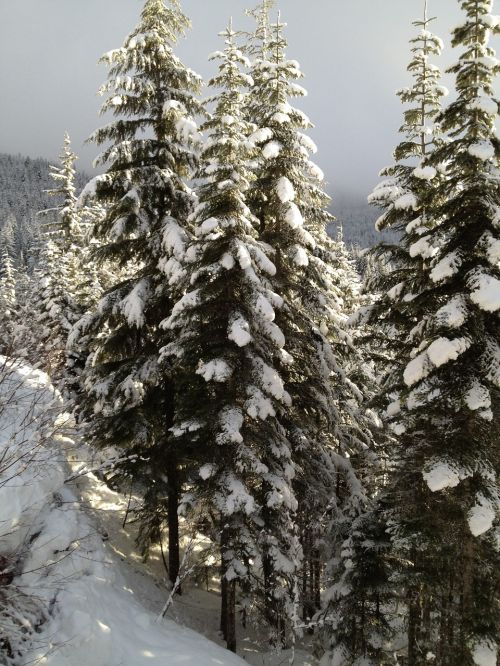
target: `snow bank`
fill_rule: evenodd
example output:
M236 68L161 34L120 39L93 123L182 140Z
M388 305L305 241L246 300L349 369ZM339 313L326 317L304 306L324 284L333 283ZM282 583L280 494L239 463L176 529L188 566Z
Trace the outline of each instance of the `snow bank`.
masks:
M45 430L45 422L52 407L60 403L45 374L25 367L16 367L0 385L0 404L2 408L2 422L9 426L1 430L0 445L2 453L15 442L20 452L27 443L44 442L38 456L22 461L15 483L0 480L0 502L3 524L0 552L21 546L21 571L11 584L46 609L46 621L36 634L36 644L23 654L23 663L35 663L47 666L109 666L117 663L123 666L153 666L176 665L237 666L242 660L192 631L169 620L157 621L156 616L142 606L127 586L114 555L80 505L78 497L64 482L68 475L62 444L72 441L56 434L48 444L40 436ZM5 406L7 395L15 397ZM24 437L18 435L20 425Z

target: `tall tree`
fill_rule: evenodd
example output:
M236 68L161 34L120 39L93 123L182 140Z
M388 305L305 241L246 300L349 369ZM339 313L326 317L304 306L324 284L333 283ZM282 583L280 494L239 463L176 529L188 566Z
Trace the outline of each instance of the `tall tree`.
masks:
M443 42L428 30L433 19L428 17L426 0L423 19L413 22L418 31L410 43L412 55L408 70L413 80L412 85L397 92L401 102L407 106L401 128L402 140L394 152L395 163L381 172L385 178L368 200L384 209L376 228L396 230L400 243L380 243L369 259L381 262L382 269L371 278L369 288L378 294L371 304L363 308L358 320L365 324L365 335L380 383L373 401L374 406L392 426L392 436L379 432L379 464L372 467L365 483L368 497L337 531L340 546L332 561L333 584L325 596L326 602L323 621L328 628L324 633L331 644L330 663L342 665L352 664L363 657L379 664L393 663L391 639L401 630L400 601L407 594L404 562L413 562L409 553L394 556L387 529L395 521L390 509L400 510L401 497L392 485L385 487L387 467L391 470L393 482L405 490L405 500L410 507L418 503L416 485L408 479L408 459L401 461L401 443L399 439L404 429L397 416L401 410L399 398L403 385L402 372L414 346L414 336L422 319L415 302L425 302L425 282L431 253L428 234L438 223L437 203L439 199L437 185L444 177L441 170L428 164L429 157L442 142L440 126L434 123L441 108L441 98L448 92L440 83L440 69L430 61L441 53Z
M359 409L361 393L347 375L347 365L354 360L355 353L345 324L346 309L341 292L350 290L340 280L350 272L340 271L342 243L334 244L327 236L326 229L332 218L328 212L329 198L321 187L323 173L308 157L317 148L304 131L313 126L305 114L291 105L289 99L305 95L305 90L295 82L302 77L299 64L286 58L286 41L283 35L283 25L278 21L271 29L268 42L264 43L253 64L251 72L254 82L250 112L256 129L251 139L262 148L256 164L256 178L249 195L249 206L259 221L259 235L275 252L276 275L270 280L273 287L285 303L277 313L276 320L285 336L288 355L282 359L280 370L292 399L292 406L287 412L286 427L293 445L293 458L298 472L294 483L298 501L303 545L308 559L303 569L304 615L310 616L319 602L321 567L317 550L319 536L323 527L320 517L339 510L344 501L360 493L360 487L348 458L366 447L369 437L364 417Z
M104 218L98 219L95 229L98 259L124 269L127 277L111 286L95 311L82 319L72 336L76 343L90 347L91 355L85 372L86 398L85 412L88 417L90 439L97 446L116 445L131 456L127 461L115 469L115 482L131 484L143 495L141 540L146 550L150 541L160 539L164 524L168 520L169 542L169 577L174 584L179 570L179 530L177 510L182 459L169 443L169 431L173 417L173 390L168 367L159 365L159 351L170 340L159 324L171 313L190 225L187 219L193 208L193 196L188 184L197 163L198 134L194 117L204 112L196 97L201 85L200 77L182 63L172 49L191 24L176 1L146 0L140 22L121 47L106 54L101 60L111 66L108 81L100 91L108 96L101 110L113 112L116 119L94 133L93 140L98 144L109 144L97 161L108 166L106 172L92 181L82 194L82 202L94 199L104 206Z
M291 484L294 471L289 444L282 423L290 399L275 368L278 359L285 354L283 333L274 321L282 299L269 288L268 281L276 272L268 247L257 239L257 223L245 201L252 175L250 170L255 150L248 138L250 127L243 117L244 91L250 79L239 69L248 62L234 42L235 34L230 26L224 34L225 50L214 55L220 62L218 73L209 84L220 89L213 116L203 127L209 134L198 175L202 182L198 189L199 203L192 217L197 239L190 247L191 264L188 269L187 282L190 288L177 303L165 325L176 334L176 340L165 350L165 354L173 355L180 370L178 382L179 397L174 434L179 446L185 442L198 466L185 502L199 508L220 538L223 600L221 624L229 649L236 650L235 621L235 585L248 587L251 573L249 563L257 558L262 560L266 575L273 578L273 586L267 591L284 603L297 566L293 518L296 502Z

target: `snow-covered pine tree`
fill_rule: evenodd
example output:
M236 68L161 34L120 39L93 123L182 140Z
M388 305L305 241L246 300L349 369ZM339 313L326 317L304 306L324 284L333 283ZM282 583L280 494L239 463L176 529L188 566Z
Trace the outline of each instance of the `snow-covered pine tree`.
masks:
M338 271L342 259L335 245L326 235L326 227L333 219L327 211L330 200L321 187L323 173L308 157L317 149L304 131L312 126L305 114L290 105L289 99L306 94L304 89L295 82L302 77L298 62L286 59L283 26L279 21L272 27L268 43L258 53L252 67L251 119L256 128L251 139L262 148L255 169L257 177L249 194L249 206L259 221L260 238L274 249L277 272L270 282L285 303L276 314L276 321L285 335L287 352L281 362L281 373L292 399L286 426L293 445L293 458L298 471L294 484L298 500L303 545L308 559L303 569L303 614L310 617L318 603L322 566L318 554L318 538L325 525L320 522L333 512L339 512L349 496L354 498L361 490L347 456L365 447L368 434L361 422L365 419L358 410L361 394L347 375L348 364L355 357L345 322L346 316L342 293L346 287L339 279L351 271Z
M190 24L176 0L146 0L139 23L120 48L107 53L101 60L110 66L109 79L100 92L108 95L102 110L112 112L116 119L94 133L93 140L98 144L109 144L97 161L108 166L106 172L89 183L81 197L83 203L94 199L104 206L105 214L95 226L99 260L116 266L129 276L110 286L95 312L84 317L74 331L72 343L90 347L91 354L85 373L86 396L85 412L89 419L89 436L94 445L102 447L115 445L132 457L115 470L115 480L143 493L141 538L146 549L151 539L158 539L166 520L169 526L169 578L175 582L179 568L179 543L177 509L182 457L177 458L177 449L170 446L168 434L172 424L173 392L168 368L158 366L159 351L168 341L168 335L158 325L171 311L189 226L187 220L193 206L193 195L187 184L197 164L198 135L194 117L204 112L196 97L201 85L201 78L182 63L172 49Z
M80 225L80 214L76 205L74 161L78 158L72 151L69 136L65 134L64 147L60 158L61 166L50 166L51 175L58 187L48 191L49 195L59 198L57 208L40 211L46 219L40 239L39 262L35 271L30 299L23 309L25 317L29 312L35 323L32 333L32 342L28 344L33 362L40 363L49 371L54 380L62 381L66 364L73 367L74 361L66 352L66 340L71 327L82 315L83 309L77 298L83 265L82 258L83 247Z
M491 33L499 33L499 19L491 15L492 1L470 0L461 2L467 20L452 32L454 46L463 48L458 64L450 70L456 74L457 100L435 118L447 139L434 145L416 174L430 178L431 186L402 194L414 194L419 218L408 226L402 239L408 256L421 263L409 265L390 295L394 305L387 311L396 331L408 330L409 348L398 347L399 364L392 369L385 386L390 402L386 412L398 442L390 449L391 463L385 497L385 517L391 533L391 581L395 589L393 605L405 598L404 657L410 666L432 663L442 666L495 663L499 617L494 595L498 585L498 563L493 526L498 505L498 355L500 288L498 260L499 148L494 127L498 112L492 82L500 67L488 43Z
M14 354L13 343L15 312L17 300L16 295L16 271L14 267L12 258L6 248L0 249L0 354L8 356Z
M365 343L374 362L380 385L373 402L377 410L385 410L389 421L397 408L396 396L401 392L403 362L413 348L412 339L420 318L413 308L416 294L425 299L422 290L429 258L426 233L436 224L436 185L443 177L438 169L427 164L426 160L440 142L440 130L434 121L441 108L441 98L448 92L440 83L440 69L430 61L441 53L442 41L430 32L426 0L423 19L413 22L419 33L411 40L412 57L408 69L413 79L412 85L397 92L401 102L408 105L400 131L404 138L394 152L395 164L383 170L384 181L376 188L369 201L383 208L384 212L377 222L378 230L390 228L398 233L400 243L381 243L368 259L383 263L372 277L369 289L378 295L357 315L366 331ZM335 582L326 595L328 601L323 621L328 628L323 634L332 644L324 662L347 666L365 658L376 664L392 663L390 638L393 631L401 631L400 618L392 616L397 608L394 590L401 594L401 560L396 561L390 553L390 544L386 531L388 518L386 511L394 495L384 487L385 466L379 464L389 461L394 476L406 472L395 465L400 445L395 437L379 432L379 461L371 469L365 485L369 499L354 511L337 536L344 541L332 561ZM394 424L396 436L401 434L401 424ZM405 478L408 494L414 489Z
M195 224L196 241L189 248L188 290L177 303L165 325L177 338L163 352L174 357L178 369L178 400L174 433L178 447L189 448L198 467L184 502L196 508L220 538L223 591L221 626L229 649L235 650L235 594L237 585L247 588L250 580L250 560L261 561L268 584L266 591L281 614L271 623L274 629L282 629L283 614L293 588L298 556L293 517L297 506L292 487L294 471L289 444L281 421L291 401L275 368L278 357L286 356L283 333L273 321L283 301L268 286L268 281L276 272L268 247L257 239L256 222L246 203L255 148L248 138L250 127L243 117L244 93L250 81L240 68L248 62L234 42L235 34L230 26L223 34L226 48L211 57L220 61L219 71L209 84L220 89L213 116L203 127L209 133L198 174L201 184L198 190L199 203L192 217Z
M437 192L427 193L432 206L437 200L436 223L424 241L429 246L426 282L411 303L419 323L412 336L413 349L402 374L406 390L400 399L402 428L407 428L400 439L401 469L396 490L401 506L392 510L394 542L405 554L416 550L409 608L409 664L422 664L421 647L435 655L436 665L495 663L500 622L498 606L498 562L497 543L493 527L498 518L499 488L498 423L500 368L500 293L499 170L500 150L495 127L499 112L493 86L500 64L489 44L491 34L500 34L500 19L492 14L492 0L460 0L466 20L452 32L453 47L461 49L459 60L449 71L456 75L457 98L436 118L449 140L436 148L425 167L438 171L445 164L445 176L436 183ZM413 483L418 490L408 497L408 488ZM417 496L419 501L411 505L407 500Z

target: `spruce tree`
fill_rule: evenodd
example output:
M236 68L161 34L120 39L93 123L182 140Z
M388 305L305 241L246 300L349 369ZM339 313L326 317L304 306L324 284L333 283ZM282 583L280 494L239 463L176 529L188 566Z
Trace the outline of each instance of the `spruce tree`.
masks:
M14 344L13 346L17 305L16 288L16 271L13 265L13 261L6 248L2 248L0 252L0 353L9 356L15 354Z
M113 112L115 119L94 133L92 139L98 144L108 144L97 161L108 169L88 184L81 197L83 203L93 200L104 207L104 218L96 220L97 260L115 266L123 278L111 285L95 311L85 316L74 331L72 342L89 348L91 352L85 373L86 398L83 415L88 419L90 440L96 447L116 446L129 455L129 459L114 470L114 481L143 494L141 541L146 551L151 540L158 540L167 520L169 535L169 577L174 584L179 570L179 530L177 512L182 456L169 445L169 430L172 425L173 393L169 368L159 364L159 351L168 341L168 335L158 325L170 314L182 268L181 263L190 226L187 220L193 208L193 195L187 183L197 163L198 134L194 117L203 112L196 97L201 85L200 77L182 63L172 49L191 24L176 1L146 0L138 25L120 48L109 52L101 60L110 66L109 79L100 91L107 97L101 110Z
M463 48L459 62L450 71L456 75L457 99L435 118L446 138L435 143L414 175L432 184L403 192L402 210L413 209L421 214L408 222L402 243L407 260L395 266L401 273L389 296L393 304L387 311L387 322L393 322L395 334L408 331L407 345L396 347L397 359L385 382L386 416L397 439L389 449L390 463L387 486L383 493L382 514L391 537L390 580L393 600L385 606L390 617L398 606L406 617L397 629L400 636L395 648L410 666L432 663L444 666L495 663L499 621L496 597L498 586L498 558L493 527L498 503L498 391L499 281L497 248L498 172L499 145L494 131L498 109L492 85L500 66L488 44L491 33L498 33L498 19L491 15L492 3L481 0L461 1L467 20L453 31L453 46ZM387 650L380 663L392 663Z
M392 663L392 641L398 633L404 633L402 613L398 611L398 603L406 593L401 553L395 559L387 530L393 521L390 510L395 497L393 487L385 488L385 477L388 466L394 478L401 478L406 490L407 501L411 506L416 500L410 496L415 487L406 476L407 468L398 462L402 444L398 439L405 427L394 417L400 408L399 397L403 383L401 373L413 347L413 337L421 320L413 304L417 298L425 301L425 277L431 254L428 234L437 224L437 183L443 180L442 168L429 165L427 161L441 141L441 131L435 120L441 108L441 98L448 92L440 83L440 69L430 60L441 53L443 42L429 31L430 22L425 1L424 19L413 22L419 33L410 41L412 56L408 69L413 79L412 85L397 92L401 102L407 106L400 132L404 138L394 152L395 164L381 171L385 178L368 199L384 210L376 225L379 230L394 229L400 237L399 243L380 243L372 253L368 261L380 263L380 269L370 279L369 289L377 295L357 316L357 321L363 325L365 342L375 365L375 373L380 380L371 404L392 425L392 433L378 432L378 460L368 470L365 487L368 496L337 531L339 547L331 561L333 584L325 596L326 605L322 620L328 629L322 632L331 645L328 662L345 666L363 658L378 664Z
M196 508L211 525L213 535L220 534L222 570L222 628L229 649L235 650L235 599L236 585L247 589L251 583L250 561L261 560L265 575L273 582L266 591L282 609L288 600L297 566L293 515L297 506L291 483L294 472L290 448L282 422L290 400L275 366L279 358L286 355L283 334L274 321L282 300L268 286L269 279L277 272L268 247L257 239L257 222L245 202L252 175L250 170L255 150L248 138L250 127L243 117L244 93L250 78L240 70L248 62L234 42L235 34L230 26L224 34L225 49L212 57L220 60L218 73L209 84L219 89L213 116L204 126L209 135L202 156L202 165L197 175L201 182L198 191L199 203L192 217L197 238L188 251L191 258L187 276L188 290L177 303L165 325L177 338L163 353L174 356L178 369L178 400L174 433L177 445L190 450L197 465L185 502Z
M286 427L293 444L293 458L298 471L294 484L298 500L302 544L306 554L302 575L303 615L309 618L319 604L322 570L318 549L320 536L325 527L325 516L340 512L342 505L362 491L348 457L365 449L370 437L366 420L359 407L361 393L348 376L348 365L353 363L355 355L346 324L347 305L341 292L349 290L341 280L351 273L344 261L342 242L334 244L327 236L326 229L332 218L327 209L330 201L321 186L324 174L309 158L317 148L304 131L312 126L305 114L291 105L289 100L305 94L304 89L295 82L302 77L299 64L285 57L286 41L283 35L283 25L278 21L254 62L251 71L253 80L251 113L255 129L251 139L262 148L255 167L257 178L250 191L249 206L259 221L259 235L275 252L276 275L271 280L272 287L283 299L285 305L277 312L276 321L284 333L288 355L282 359L280 370L292 399L292 407L288 410Z

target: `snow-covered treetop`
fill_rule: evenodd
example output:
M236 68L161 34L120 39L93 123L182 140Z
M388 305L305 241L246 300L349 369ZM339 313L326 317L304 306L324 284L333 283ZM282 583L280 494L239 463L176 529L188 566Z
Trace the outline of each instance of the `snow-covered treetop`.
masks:
M440 85L441 73L438 67L430 62L431 56L440 56L443 48L443 43L441 39L428 30L429 26L434 19L427 17L427 6L423 19L412 23L420 31L410 42L413 56L407 70L412 74L413 82L411 87L402 89L397 93L403 103L412 105L404 114L404 123L399 131L406 136L408 141L401 144L395 151L395 160L401 160L415 156L425 157L428 146L433 144L436 135L440 130L433 125L434 119L441 109L441 98L449 93L447 89Z
M396 164L382 170L381 175L385 177L368 198L369 202L385 210L375 225L379 231L391 226L411 238L410 243L424 230L428 221L422 207L423 193L432 186L432 182L439 174L437 168L426 163L427 158L440 141L441 129L435 121L441 109L441 99L449 93L440 83L441 73L440 68L430 62L432 56L440 56L443 46L443 41L429 30L429 25L435 19L427 17L427 4L423 19L412 22L419 32L410 40L412 56L408 69L413 79L412 86L397 91L402 103L410 106L404 112L404 121L399 131L403 135L403 139L393 152Z
M106 53L100 60L111 66L107 83L100 90L100 95L109 95L101 110L101 114L110 111L116 116L124 116L123 120L116 121L98 130L91 138L99 144L112 140L120 139L120 143L105 151L96 162L125 165L132 161L132 154L142 152L149 158L152 146L145 140L136 139L136 132L153 128L158 140L168 142L169 146L165 150L165 162L169 168L186 176L193 165L194 157L188 147L198 148L199 140L194 117L204 114L201 102L197 99L202 83L200 76L185 66L173 52L173 48L190 24L176 0L147 0L138 26L125 40L123 47Z
M51 196L58 197L62 200L61 204L58 208L58 221L56 225L48 225L52 227L56 226L62 233L65 243L69 243L82 240L81 219L81 213L77 208L77 202L75 180L76 171L74 165L77 158L76 154L71 150L71 141L67 131L64 136L64 144L62 152L60 156L60 166L50 165L50 175L56 184L56 188L46 191ZM61 240L56 238L56 243L60 244Z
M256 29L252 35L248 45L246 49L249 54L259 57L263 60L267 59L271 28L269 12L275 5L276 0L263 0L252 10L246 10L247 15L253 17L257 24Z

